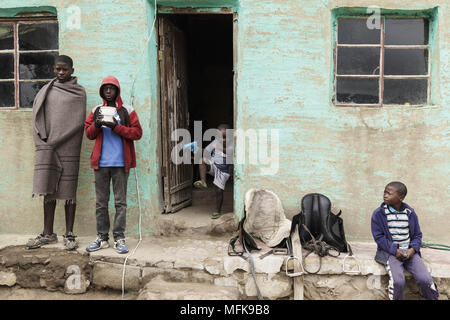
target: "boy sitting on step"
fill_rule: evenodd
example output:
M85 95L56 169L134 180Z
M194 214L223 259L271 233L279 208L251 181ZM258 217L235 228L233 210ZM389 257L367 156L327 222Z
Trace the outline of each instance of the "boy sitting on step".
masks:
M377 244L377 252L375 258L376 261L386 266L387 271L389 276L388 295L391 300L403 300L405 281L404 269L406 268L413 276L420 287L423 295L430 300L437 300L439 295L436 285L421 258L420 248L422 241L422 234L415 211L407 204L403 202L407 192L406 186L400 182L390 182L385 188L383 197L384 201L379 208L374 211L371 220L371 228L374 240Z

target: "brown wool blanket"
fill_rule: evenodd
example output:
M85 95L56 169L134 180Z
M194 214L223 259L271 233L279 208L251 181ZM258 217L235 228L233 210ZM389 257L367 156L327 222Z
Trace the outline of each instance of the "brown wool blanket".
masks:
M35 160L33 186L33 195L43 195L48 200L58 199L76 201L76 195L81 146L84 130L84 121L86 117L86 94L84 88L76 82L78 78L74 77L70 80L61 84L54 79L42 88L35 97L33 108L33 134L35 145Z

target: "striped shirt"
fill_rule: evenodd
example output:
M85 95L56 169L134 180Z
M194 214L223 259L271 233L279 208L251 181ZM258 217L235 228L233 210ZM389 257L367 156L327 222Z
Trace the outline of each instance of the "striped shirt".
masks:
M388 226L391 235L394 243L396 243L399 245L399 249L406 250L409 248L410 239L409 232L409 222L407 213L406 208L404 210L400 211L395 210L394 208L390 206L384 205L385 213L387 218Z

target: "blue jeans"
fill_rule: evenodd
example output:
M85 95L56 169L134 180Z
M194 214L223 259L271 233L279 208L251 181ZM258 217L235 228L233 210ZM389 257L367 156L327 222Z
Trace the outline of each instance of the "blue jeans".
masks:
M96 203L96 215L97 233L104 241L109 239L110 222L108 209L108 205L110 197L110 183L112 180L116 213L114 218L113 231L114 240L123 239L126 226L127 194L127 182L129 173L125 171L124 167L101 167L94 171L95 179Z

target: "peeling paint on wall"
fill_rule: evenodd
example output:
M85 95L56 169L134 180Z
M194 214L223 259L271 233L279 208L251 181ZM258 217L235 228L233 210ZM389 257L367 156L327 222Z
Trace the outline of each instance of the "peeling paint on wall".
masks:
M243 196L248 188L268 188L278 194L289 218L300 211L300 198L308 192L320 192L330 197L333 203L342 209L348 240L371 240L370 227L371 212L381 203L384 186L391 180L402 180L409 190L406 200L418 213L425 241L450 242L450 235L444 216L450 209L448 202L449 106L450 72L450 22L448 0L427 1L381 0L377 1L347 0L297 1L253 0L157 1L161 6L207 8L213 12L223 7L231 8L238 13L237 64L235 68L238 79L237 91L236 126L242 129L278 129L280 133L280 167L277 176L261 176L258 166L235 166L235 213L241 216L243 212ZM20 6L33 7L42 6L55 8L60 26L60 52L74 57L76 75L88 94L88 110L99 102L98 88L103 77L113 73L120 80L126 104L134 94L134 104L144 130L144 136L137 144L139 186L144 215L143 230L145 234L155 233L154 218L162 211L158 145L157 74L156 41L147 39L155 15L154 0L120 2L79 0L77 4L81 10L81 30L66 29L68 14L66 9L73 1L39 0L22 0ZM433 106L418 108L388 107L380 109L337 108L332 105L330 95L333 85L333 8L363 8L374 4L389 10L426 10L438 7L437 19L433 33ZM1 201L0 214L2 221L0 232L36 233L41 231L42 221L41 202L30 199L34 151L31 134L31 112L22 111L0 111L0 147L6 151L0 154L0 167L5 174L0 183ZM95 235L95 199L92 170L88 165L93 143L85 139L83 143L78 194L79 202L75 231L81 235ZM138 218L136 183L132 170L129 181L129 208L127 236L136 235ZM2 0L0 12L15 12L16 0ZM58 207L55 229L63 229L64 220L62 208ZM134 92L130 91L135 79Z

